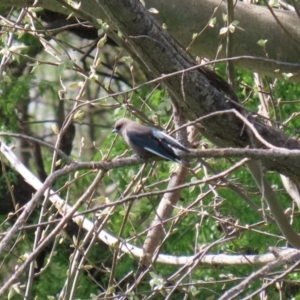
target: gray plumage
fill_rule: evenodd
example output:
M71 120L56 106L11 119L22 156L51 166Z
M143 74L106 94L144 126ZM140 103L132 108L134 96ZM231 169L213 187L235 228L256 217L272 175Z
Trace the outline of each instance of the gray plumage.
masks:
M175 139L167 134L152 127L148 127L135 122L125 118L122 118L116 122L113 132L119 134L123 137L126 142L139 157L146 158L150 157L154 154L169 160L174 161L180 163L186 163L177 155L176 150L181 150L188 153L190 151Z

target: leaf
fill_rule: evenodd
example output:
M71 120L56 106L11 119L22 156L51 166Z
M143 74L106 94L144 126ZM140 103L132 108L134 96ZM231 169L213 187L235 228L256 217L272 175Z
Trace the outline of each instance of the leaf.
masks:
M234 32L236 28L234 25L230 24L228 28L228 29L231 33L235 33Z
M55 166L58 167L61 165L61 159L60 159L55 162Z
M72 6L74 9L78 10L81 6L81 2L72 1L68 1L68 4Z
M1 35L1 41L5 44L8 37L8 33L7 32L3 32Z
M201 291L194 286L191 286L189 290L193 297L194 295L194 297Z
M74 88L78 87L78 82L73 82L69 84L69 88Z
M208 26L213 28L215 25L217 21L216 17L212 17L214 18L211 18L208 24Z
M294 76L294 74L292 73L282 73L282 74L285 79L289 79L289 78Z
M150 275L152 278L149 282L150 285L153 290L162 290L164 287L165 282L164 281L163 277L158 275L153 272L150 272Z
M85 265L80 268L82 270L89 270L93 269L93 266L91 265Z
M220 29L220 33L218 34L222 35L227 33L228 29L228 27L224 27Z
M195 32L192 36L192 40L195 40L197 38L198 34L196 33Z
M124 56L119 60L126 63L130 65L133 63L133 59L129 56Z
M234 20L231 24L234 26L237 26L240 22L238 20Z
M56 124L54 124L50 127L52 127L52 131L57 135L59 134L59 129Z
M267 39L261 39L256 43L260 46L265 47L265 46L268 41Z
M106 44L107 40L107 35L105 34L99 41L97 44L97 48L100 49L101 48Z
M80 123L82 120L84 116L84 112L80 110L78 110L77 112L76 110L75 116L74 114L73 120L78 121Z
M148 11L153 14L159 14L159 11L158 10L154 8L150 8Z

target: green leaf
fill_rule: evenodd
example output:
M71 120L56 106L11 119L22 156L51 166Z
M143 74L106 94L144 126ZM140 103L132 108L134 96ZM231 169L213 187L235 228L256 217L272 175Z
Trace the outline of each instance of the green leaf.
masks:
M256 43L260 46L265 47L265 46L268 41L267 39L263 40L265 39L261 39Z
M106 44L107 40L107 35L106 34L98 41L97 46L98 49L101 48Z
M219 34L222 35L227 33L228 29L228 27L223 27L222 29L221 27Z
M234 32L236 28L235 26L231 24L232 25L229 25L228 29L231 33L235 33Z
M234 20L231 24L234 26L237 26L240 22L238 20Z
M218 18L214 17L212 18L211 18L208 24L208 26L213 28L216 24L217 20L217 19Z
M160 12L158 10L154 8L150 8L148 11L153 14L157 14Z

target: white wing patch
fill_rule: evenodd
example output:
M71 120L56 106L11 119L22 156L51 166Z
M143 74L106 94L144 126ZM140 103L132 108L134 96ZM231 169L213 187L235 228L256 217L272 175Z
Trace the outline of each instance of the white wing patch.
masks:
M163 139L170 143L169 147L176 147L176 145L179 149L183 150L183 149L187 150L184 146L175 139L169 135L165 133L154 128L152 128L152 132L154 136L158 139Z
M147 147L143 147L144 149L156 155L166 159L169 160L170 160L170 157L165 156L160 153L155 151L155 150L152 149ZM174 160L179 163L182 161L176 158Z

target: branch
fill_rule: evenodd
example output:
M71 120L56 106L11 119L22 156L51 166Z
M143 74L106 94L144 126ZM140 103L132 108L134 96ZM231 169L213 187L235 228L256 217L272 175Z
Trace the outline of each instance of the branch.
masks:
M163 236L165 228L166 223L163 221L169 219L180 197L181 190L176 190L176 191L169 193L165 193L162 198L156 211L154 219L149 230L143 246L144 251L144 255L140 262L139 270L141 271L149 266L153 260L153 256L156 251L157 255L158 255L161 244L161 240ZM186 181L188 173L188 169L182 165L174 172L172 172L168 185L168 189L172 189L181 185ZM175 127L177 128L181 126L184 122L184 117L179 109L173 104L173 112ZM187 135L186 128L177 131L177 138L186 145L188 142L186 137Z
M262 168L260 162L255 161L251 161L246 163L254 179L262 194L263 199L265 199L276 222L279 229L286 239L288 243L294 246L295 248L300 249L300 236L293 228L290 224L285 215L281 206L280 205L275 193L268 182L263 174Z
M280 77L282 73L293 73L297 75L290 79L299 82L300 78L299 66L290 67L289 63L299 63L299 58L293 54L300 51L300 46L280 29L280 27L270 12L265 7L249 4L242 1L235 1L235 19L241 23L238 25L246 31L237 30L235 37L235 43L240 47L235 47L232 55L236 57L248 55L260 58L264 58L266 55L265 51L256 43L261 39L268 39L267 48L268 57L281 61L283 64L279 72L275 72L278 68L271 62L250 61L242 59L237 62L236 66L244 68L254 72L258 72L273 77ZM162 1L158 0L146 0L147 7L154 7L160 12L156 16L159 21L166 24L170 33L183 45L190 45L192 38L192 33L198 32L206 27L212 15L216 16L217 22L214 27L208 27L193 43L191 50L194 54L213 59L220 44L219 32L221 27L223 27L222 13L226 13L226 5L225 1L215 0L205 0L196 2L192 0L181 1L181 0ZM300 33L296 25L299 19L295 12L272 9L274 13L281 22L284 27L296 40L300 40ZM106 22L111 22L104 13L103 10L95 5L95 0L86 0L81 2L81 9L91 16L97 19L101 19ZM69 15L69 11L56 0L41 0L37 4L43 8ZM34 0L14 0L6 1L0 0L1 6L13 6L22 7L33 6ZM226 57L224 44L220 53L221 57ZM245 39L245 32L249 33Z
M267 274L274 269L284 265L285 264L290 263L295 261L299 261L300 257L300 251L296 250L293 251L286 255L282 253L283 254L280 254L277 260L270 263L265 266L258 271L257 271L253 273L240 283L224 293L218 300L232 299L236 297L244 291L246 290L246 289L255 279L263 277Z
M127 39L130 45L143 60L154 77L164 74L174 74L174 72L181 72L195 66L195 62L176 44L168 34L146 10L139 1L119 0L103 0L98 2L109 18ZM193 120L215 112L228 111L234 108L240 111L240 115L248 115L243 109L228 100L231 95L225 83L215 75L203 68L184 73L180 76L165 77L163 82L173 99L177 99L176 105L185 112L187 118ZM219 146L246 147L252 144L251 140L243 131L243 121L236 115L229 114L225 115L220 114L213 117L203 119L201 132L209 139ZM247 119L265 142L281 148L300 149L300 142L271 127L263 124L250 115ZM267 160L263 162L267 169L275 170L287 176L300 179L300 161L286 159L285 162L279 159L275 161ZM257 141L258 146L262 143Z
M23 265L20 266L17 271L3 287L0 291L0 297L10 285L16 281L38 254L56 235L71 217L73 221L81 225L83 229L90 232L94 232L94 224L83 215L76 212L84 200L86 196L79 199L74 207L67 205L65 201L60 198L54 191L47 192L52 183L60 176L76 171L75 163L51 174L43 184L20 162L9 147L2 143L0 150L15 168L37 191L35 195L32 199L26 206L15 224L6 234L0 243L0 252L3 251L17 231L21 229L23 224L28 217L43 194L48 195L50 200L61 213L64 217L46 239L42 240L34 252L32 252ZM224 255L206 254L198 262L198 264L236 265L263 264L274 261L276 257L271 252L263 255ZM98 233L98 238L112 247L118 243L120 246L120 251L137 257L142 258L144 254L144 250L117 238L103 230ZM159 263L171 265L185 265L194 260L195 256L176 256L160 254L154 259ZM113 203L97 207L97 210L100 210L127 202L140 197L145 197L147 193L142 193L135 196L131 196ZM92 167L94 163L81 163L76 166L82 165L86 168L87 166ZM220 175L212 176L207 180L215 181ZM284 253L287 254L295 250L291 249L283 249ZM171 189L161 191L157 194L170 192L176 189ZM189 185L188 184L175 187L179 190ZM137 160L130 158L128 161ZM196 181L196 186L201 181ZM127 160L122 160L124 164ZM230 172L230 168L226 173ZM220 174L224 176L224 172ZM149 194L153 195L153 191Z

